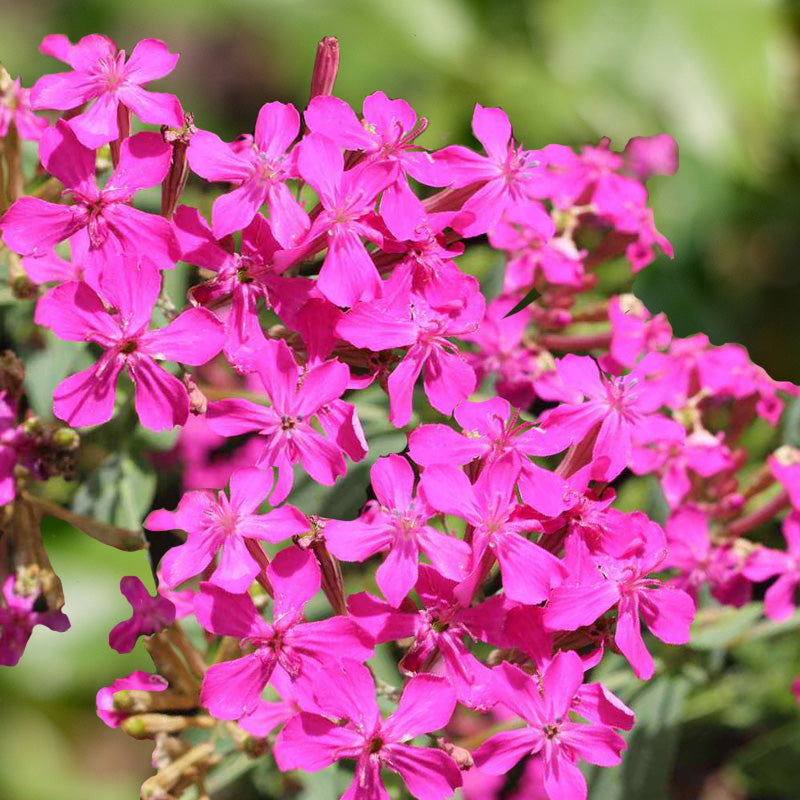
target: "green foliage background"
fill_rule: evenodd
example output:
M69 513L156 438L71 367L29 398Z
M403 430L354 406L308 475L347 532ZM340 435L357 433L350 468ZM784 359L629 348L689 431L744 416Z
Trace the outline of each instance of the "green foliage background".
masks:
M0 61L26 85L61 66L35 50L45 33L62 32L74 39L91 32L106 32L128 51L142 37L159 37L182 56L175 73L155 87L177 93L200 127L231 137L251 129L261 103L277 99L304 107L317 40L328 34L339 37L342 55L337 93L356 107L375 89L407 99L431 124L421 141L432 149L454 141L470 143L469 123L474 102L505 108L518 138L533 148L554 141L574 145L608 136L619 150L631 136L668 132L680 143L681 166L677 176L651 182L657 224L676 248L674 262L662 256L637 279L636 290L652 312L666 311L678 336L704 331L716 342L740 341L774 377L800 381L798 350L800 282L800 111L800 4L765 0L367 0L139 0L134 4L105 0L0 0ZM665 675L643 687L614 661L606 667L609 686L631 700L640 715L624 768L590 775L592 800L800 798L800 716L787 686L800 671L797 618L778 628L761 623L757 606L737 612L707 613L692 647L680 652L661 649ZM94 691L136 668L150 669L142 647L125 657L108 650L107 633L129 610L117 587L123 574L150 575L145 555L111 551L63 525L47 527L46 546L65 587L72 629L66 636L38 630L18 668L0 670L0 797L4 800L113 800L138 796L138 784L149 774L149 745L107 731L92 712ZM132 464L135 498L147 508L152 495ZM5 332L22 323L7 307L2 310ZM243 785L235 795L241 800L258 795Z

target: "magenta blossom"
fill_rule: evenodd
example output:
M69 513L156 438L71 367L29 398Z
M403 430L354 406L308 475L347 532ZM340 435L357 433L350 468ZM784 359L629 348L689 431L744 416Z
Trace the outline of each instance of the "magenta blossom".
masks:
M377 460L371 471L371 483L377 499L358 520L350 522L328 521L325 528L325 536L329 551L338 558L347 561L362 561L378 552L388 549L389 553L376 573L376 580L384 595L394 607L399 605L417 581L420 549L441 573L449 578L458 579L465 577L472 550L468 544L456 538L442 533L426 524L435 512L421 493L414 494L414 471L407 461L396 454Z
M58 336L69 341L87 341L99 344L105 351L95 366L67 378L56 387L53 397L55 415L75 426L97 425L109 420L113 413L117 380L121 371L126 368L135 387L135 408L143 425L157 431L184 424L189 412L189 397L183 383L156 364L156 358L194 365L202 364L215 357L222 347L224 334L222 325L210 311L194 308L183 312L165 328L149 331L150 318L161 288L160 272L152 265L125 259L120 269L104 273L99 280L104 299L115 313L111 314L95 290L84 282L68 282L54 288L38 301L35 318L37 323L53 329Z
M243 399L225 399L209 405L207 415L211 429L227 437L256 431L264 441L265 448L257 463L259 467L278 466L279 478L272 498L273 504L286 498L293 483L292 464L299 461L314 480L324 485L332 485L346 470L343 449L355 460L362 458L366 450L338 443L348 425L357 425L355 411L350 419L330 419L330 429L325 428L319 412L337 401L348 386L350 375L346 365L336 360L325 361L302 373L286 343L281 340L267 340L261 355L258 373L271 402L270 408ZM320 434L309 422L316 414L319 418L330 439Z
M230 498L224 492L194 491L184 494L176 511L158 510L151 512L143 524L147 530L186 530L189 536L184 544L171 548L162 559L158 574L166 586L174 587L205 571L216 555L220 552L219 562L209 579L211 584L233 594L247 592L266 560L266 556L260 549L259 541L280 542L307 531L311 523L295 508L287 505L262 515L255 512L273 489L273 479L270 471L248 468L234 472L230 480Z
M620 753L626 746L621 736L603 719L598 717L583 704L574 705L583 684L583 667L580 657L573 651L560 651L543 672L540 680L505 662L495 670L497 695L502 702L529 724L524 729L505 731L489 738L474 754L476 765L487 774L504 775L525 756L538 753L543 758L543 781L549 800L587 800L587 782L575 763L580 759L606 768L620 764ZM629 727L632 716L614 713L612 718L617 727ZM593 723L586 725L574 721L570 715L573 710ZM624 706L615 698L615 710Z
M274 592L273 622L269 623L262 618L248 594L228 594L208 583L201 584L201 592L195 600L195 613L201 625L211 633L238 637L243 648L254 648L250 653L237 659L212 665L204 677L201 700L212 714L220 719L237 719L256 709L262 691L277 668L293 680L308 678L315 665L333 669L334 660L342 658L369 659L374 653L367 636L354 621L340 616L316 622L306 623L302 608L319 590L321 583L320 569L312 553L292 546L278 554L266 570L266 576Z
M143 90L142 85L172 72L179 56L169 52L163 42L153 39L142 40L134 48L127 62L125 51L118 51L115 43L106 36L94 34L84 37L74 46L62 35L45 36L40 48L43 52L69 64L74 71L42 76L31 89L31 106L36 109L75 109L92 100L97 100L89 109L72 118L70 124L81 143L90 148L96 148L120 137L119 114L120 106L132 111L145 123L182 128L184 121L183 112L176 96Z
M12 574L5 579L2 586L2 597L4 602L0 606L0 665L15 666L19 661L35 626L40 624L58 632L66 631L71 626L67 617L62 611L50 611L38 612L33 610L38 595L21 595L16 592L16 577Z
M277 241L285 248L297 245L310 224L307 214L291 193L284 181L297 177L294 158L286 152L299 132L300 117L293 105L273 102L263 105L259 113L251 146L233 148L214 134L206 131L198 131L192 136L187 155L192 170L209 181L224 181L237 185L234 190L217 198L212 207L212 225L214 237L218 239L248 226L264 203L269 202L270 227Z
M336 329L339 336L354 345L377 352L408 346L405 356L389 377L390 420L397 428L406 425L410 419L414 384L424 368L425 392L434 408L449 415L458 403L468 397L475 390L476 380L474 372L456 346L449 338L474 331L480 323L485 307L483 296L474 289L464 308L456 317L441 313L429 307L423 299L411 293L407 286L396 291L397 286L387 281L386 296L379 301L359 303L339 321Z
M316 678L320 691L314 694L323 714L302 712L289 722L279 735L274 746L274 755L281 771L296 769L318 771L342 759L355 759L356 767L353 783L341 800L388 800L389 796L382 784L380 773L382 766L400 774L409 793L418 800L447 800L461 783L461 776L455 761L441 750L405 744L410 740L445 726L452 716L456 701L453 691L442 678L427 675L414 677L405 687L396 711L386 719L382 719L376 700L374 682L367 668L352 660L345 660Z
M640 550L624 558L613 558L599 554L586 559L573 572L570 578L553 591L544 612L545 626L552 631L571 631L591 624L616 605L618 611L615 642L639 678L648 680L654 672L654 663L641 635L640 616L656 637L669 644L684 644L689 641L691 624L695 614L695 603L685 591L667 586L650 575L662 567L667 552L663 533L655 522L646 527L647 538Z
M120 653L127 653L132 651L139 636L147 636L161 631L173 623L176 615L175 607L172 602L158 594L154 597L149 594L140 579L134 576L126 576L121 579L120 590L134 609L131 618L117 624L109 634L109 646Z
M130 204L134 194L141 189L159 185L170 168L171 149L156 133L143 133L127 139L122 144L119 164L101 190L95 180L95 153L80 143L64 120L59 120L56 127L45 132L40 143L40 158L46 169L64 184L66 193L75 201L73 205L54 204L33 196L20 197L0 220L3 240L10 249L24 256L46 256L56 244L74 236L80 252L85 253L84 271L96 289L98 272L105 269L118 270L120 260L132 254L160 268L172 268L178 256L171 227L164 218L138 210Z

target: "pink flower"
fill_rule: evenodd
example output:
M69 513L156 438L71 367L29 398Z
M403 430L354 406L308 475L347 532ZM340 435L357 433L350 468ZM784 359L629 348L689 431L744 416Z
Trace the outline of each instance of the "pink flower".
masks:
M301 142L297 159L298 169L302 177L318 194L322 208L303 240L310 245L319 240L327 250L317 281L320 292L337 306L350 307L360 300L368 301L380 296L382 289L378 272L361 239L362 236L379 244L383 237L372 219L376 197L393 180L394 170L390 163L370 163L345 171L342 153L331 140L320 134L311 133Z
M62 611L52 611L38 612L33 610L38 595L19 595L16 590L16 575L7 576L2 586L2 597L4 602L0 607L0 665L15 666L19 661L35 626L40 624L58 632L65 632L71 626L67 617Z
M510 604L503 595L495 595L471 608L460 601L456 592L457 583L442 576L431 566L421 564L416 590L423 607L419 610L408 600L398 610L367 593L359 593L348 597L348 610L351 616L372 638L376 644L396 641L413 637L413 641L399 665L402 673L408 676L430 671L443 672L456 692L459 701L472 708L483 711L497 702L490 690L491 672L470 650L464 639L489 643L496 647L509 648L519 644L508 636L507 621Z
M129 254L138 254L142 260L163 268L172 268L177 258L172 230L166 219L135 209L130 203L136 191L160 184L169 170L171 150L156 133L143 133L127 139L122 144L119 164L103 188L98 188L95 178L95 153L80 143L70 128L62 119L43 134L40 146L40 157L46 169L63 183L74 201L73 205L54 204L32 196L19 197L0 220L4 243L12 250L24 256L45 256L57 244L75 235L81 253L86 253L84 266L87 276L96 288L99 271L119 269L119 261Z
M341 617L310 623L305 622L303 607L319 590L321 581L320 569L312 553L292 547L279 553L266 570L268 580L274 591L273 623L263 620L248 594L229 594L208 583L201 584L201 592L195 600L195 613L201 625L211 633L238 637L243 647L254 647L253 651L237 659L212 665L204 677L201 700L212 714L221 719L237 719L255 710L262 691L277 668L293 679L308 678L315 665L332 669L334 659L353 658L365 660L373 655L373 649L367 643L367 636L352 620Z
M109 420L113 413L117 379L122 369L127 369L135 388L135 408L143 425L157 431L184 424L188 416L189 398L183 383L157 365L155 359L171 360L191 365L203 364L219 353L223 342L222 324L206 309L188 309L163 329L148 330L152 311L160 291L161 283L160 274L154 266L125 259L118 270L105 272L99 280L104 299L115 312L111 314L96 291L84 282L67 282L49 291L37 304L35 320L38 324L52 328L57 335L68 341L87 341L99 344L105 351L95 366L65 379L56 387L53 398L55 415L75 426L97 425Z
M685 438L685 431L679 423L656 412L665 402L664 392L656 385L650 385L645 377L649 365L647 357L628 375L619 377L602 374L593 358L568 355L556 362L559 375L567 388L586 397L583 403L565 403L543 414L539 422L545 430L572 438L573 445L593 438L592 457L595 462L594 477L610 481L622 472L630 460L633 444L663 440L679 442Z
M233 594L247 592L266 560L266 555L260 552L259 541L280 542L306 531L311 525L296 508L289 506L275 509L264 515L255 513L274 487L270 471L248 468L234 472L230 480L230 499L224 492L194 491L185 494L175 512L160 510L152 511L143 524L146 529L155 531L184 530L189 534L184 544L172 548L164 555L159 566L159 576L166 586L174 587L205 571L219 552L219 562L209 579L211 584ZM250 549L253 545L257 549L255 558Z
M463 466L480 457L482 467L493 463L508 453L520 469L519 484L521 495L527 505L548 516L557 516L566 506L564 497L569 487L562 478L532 462L529 457L550 455L564 449L565 444L530 423L523 421L506 400L499 398L478 402L463 402L455 409L454 416L463 430L460 434L447 425L440 424L422 425L409 434L409 453L415 462L424 467L442 463Z
M649 576L663 565L666 554L664 535L656 524L652 522L647 528L647 538L640 551L624 558L612 558L600 555L592 557L580 566L582 570L553 591L544 612L545 626L552 631L571 631L593 623L614 606L618 606L618 615L615 642L639 678L648 680L654 672L654 662L644 643L640 628L640 615L655 636L668 644L684 644L689 641L689 630L694 617L695 604L685 591L661 585L661 581Z
M133 613L130 619L119 623L109 632L109 646L121 654L131 652L139 636L145 636L161 631L173 623L176 615L175 606L167 599L158 595L150 596L139 577L127 576L122 578L120 585L121 591L133 608Z
M21 88L20 80L18 77L5 93L0 93L0 138L5 137L12 122L21 139L39 141L43 131L50 123L45 119L37 116L33 113L30 104L30 90Z
M264 203L269 202L270 227L275 238L284 248L297 245L310 224L307 214L291 193L284 181L297 177L294 158L286 153L299 132L300 117L293 105L273 102L262 106L259 113L251 146L232 148L213 133L200 130L192 136L187 155L192 170L209 181L223 181L235 184L234 190L217 198L212 207L212 226L214 237L218 239L248 226Z
M432 154L441 174L441 180L453 187L462 187L475 184L480 187L465 203L452 226L464 236L471 237L492 230L505 212L536 197L542 196L540 154L515 145L508 116L499 108L485 108L476 103L472 121L472 132L485 148L487 156L482 156L462 146L451 146Z
M314 695L324 715L302 712L289 722L279 735L274 746L274 755L281 771L296 769L317 771L344 758L356 760L355 778L342 800L385 800L389 797L381 782L380 769L385 767L400 774L409 793L419 800L447 800L461 783L461 776L455 761L441 750L412 746L404 743L417 737L445 726L453 713L456 700L455 695L443 679L428 675L415 677L405 687L396 711L386 719L382 719L375 697L374 682L367 668L351 660L345 660L325 673L325 689Z
M257 463L258 467L278 466L279 478L271 500L274 504L286 498L293 484L292 464L299 461L314 480L324 485L332 485L346 470L343 453L344 447L339 444L339 432L358 422L354 411L350 419L331 420L331 430L326 431L331 438L324 437L311 426L310 420L322 410L337 401L348 386L350 375L348 367L337 360L327 361L301 373L288 346L281 340L268 340L261 354L258 373L271 402L270 408L246 400L226 399L208 405L207 418L212 430L228 437L256 431L264 441L264 450ZM349 448L347 452L355 461L363 457L365 450Z
M108 726L112 728L119 727L130 714L116 710L113 703L114 694L119 691L129 690L153 692L166 690L169 684L162 676L147 673L137 670L126 677L115 680L110 687L105 687L99 690L96 696L96 711L99 718Z
M526 515L516 502L515 489L519 473L519 463L509 453L483 469L474 485L470 483L464 472L450 465L433 465L425 469L421 481L421 489L432 506L442 512L463 518L473 529L472 539L473 557L469 575L459 589L461 600L471 598L496 558L499 563L505 594L512 601L528 604L537 604L547 599L566 574L566 569L556 557L522 535L523 531L541 530L541 526Z
M603 767L611 767L620 763L620 753L627 745L611 725L596 719L583 708L574 704L582 687L583 667L579 656L574 651L560 651L544 671L540 680L505 662L495 670L496 679L495 688L500 700L529 724L527 728L502 732L490 738L475 751L474 756L477 767L488 774L504 775L525 756L540 754L543 760L543 781L549 800L585 800L587 793L586 781L577 766L578 758ZM572 710L591 720L593 724L585 725L575 722L569 714Z
M450 414L458 403L468 397L476 387L475 373L448 337L461 335L475 330L484 314L484 299L477 290L471 295L465 308L455 316L440 313L429 307L423 299L414 295L406 287L393 292L396 285L387 283L386 295L382 300L359 303L338 322L336 330L339 336L354 345L377 352L408 346L405 356L389 377L388 382L391 409L390 420L397 428L406 425L410 419L414 384L424 368L424 389L433 407L445 414Z
M625 146L624 153L627 168L633 173L638 180L644 181L655 175L674 175L678 168L678 146L674 138L668 134L662 133L647 137L643 136L631 138Z
M329 551L337 558L347 561L362 561L378 552L388 548L389 554L376 572L376 580L384 595L394 607L398 606L417 582L420 549L426 555L437 570L447 577L457 579L465 576L471 553L469 545L459 539L439 532L425 523L435 513L421 493L414 496L414 472L408 462L399 455L391 455L377 460L371 470L371 483L377 499L358 520L351 522L328 521L324 530Z
M92 100L97 100L89 109L71 119L70 125L81 143L89 148L96 148L121 136L118 121L120 106L130 109L145 123L181 128L184 121L183 112L176 96L143 90L142 85L172 72L179 56L169 52L163 42L153 39L142 40L135 47L127 61L125 51L118 51L115 43L106 36L91 34L72 46L65 37L55 35L45 37L40 48L43 52L69 64L74 71L42 76L31 89L31 106L36 109L75 109Z

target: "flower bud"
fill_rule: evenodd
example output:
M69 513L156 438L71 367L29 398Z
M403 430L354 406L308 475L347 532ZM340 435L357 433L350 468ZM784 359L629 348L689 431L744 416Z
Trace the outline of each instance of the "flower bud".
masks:
M317 96L332 94L338 70L339 58L339 43L335 37L329 36L324 38L319 42L313 70L310 96L310 100Z

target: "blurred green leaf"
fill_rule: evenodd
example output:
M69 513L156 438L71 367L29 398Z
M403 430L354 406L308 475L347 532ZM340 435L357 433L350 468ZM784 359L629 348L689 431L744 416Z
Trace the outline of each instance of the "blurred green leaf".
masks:
M25 384L28 398L34 411L40 416L47 418L52 417L53 392L57 385L66 377L89 367L93 362L87 345L60 340L48 332L45 334L47 346L26 359L26 371Z

